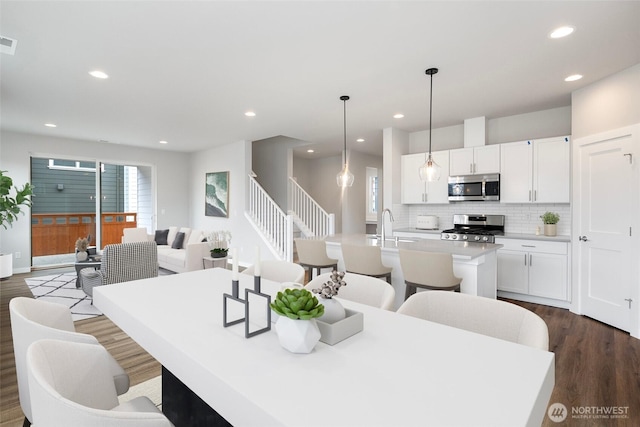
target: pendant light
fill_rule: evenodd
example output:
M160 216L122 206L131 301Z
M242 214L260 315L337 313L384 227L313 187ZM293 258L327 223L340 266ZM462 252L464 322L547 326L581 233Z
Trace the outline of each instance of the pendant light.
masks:
M419 169L419 174L422 181L439 181L441 173L441 167L432 159L432 143L431 145L432 137L432 99L433 75L438 72L438 68L429 68L424 73L430 76L430 93L429 116L429 149L427 159L426 157L425 162Z
M342 170L338 173L336 177L337 181L337 185L342 188L349 187L353 186L354 179L354 175L350 172L348 168L346 148L346 101L351 98L348 96L341 96L339 99L343 101L344 119L344 141L343 162L343 166Z

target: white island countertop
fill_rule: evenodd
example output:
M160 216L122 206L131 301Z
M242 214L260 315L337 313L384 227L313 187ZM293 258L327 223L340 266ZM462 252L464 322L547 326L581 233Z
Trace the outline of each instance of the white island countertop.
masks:
M340 234L329 236L325 239L327 244L348 244L366 246L381 246L382 251L390 251L397 252L399 248L411 250L416 250L428 252L432 252L451 253L455 258L464 259L473 259L495 251L503 246L499 244L435 240L427 239L414 239L400 238L396 244L395 238L388 238L383 242L371 236L363 234Z

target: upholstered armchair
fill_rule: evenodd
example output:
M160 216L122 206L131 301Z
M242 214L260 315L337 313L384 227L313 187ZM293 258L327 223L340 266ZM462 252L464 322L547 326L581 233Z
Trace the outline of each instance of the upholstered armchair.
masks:
M154 277L158 277L158 266L157 247L155 241L145 241L143 242L138 242L108 245L104 249L100 269L87 268L80 270L81 280L81 286L85 293L93 298L93 288L98 286Z

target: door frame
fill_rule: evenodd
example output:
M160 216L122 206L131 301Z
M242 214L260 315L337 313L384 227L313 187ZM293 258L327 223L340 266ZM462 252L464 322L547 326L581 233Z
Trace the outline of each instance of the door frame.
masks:
M579 147L600 141L615 139L623 137L630 137L632 141L633 168L631 185L634 187L631 192L633 196L631 221L632 231L632 258L640 260L640 127L640 123L634 125L574 139L572 149L572 183L571 194L572 226L571 241L572 251L571 273L572 301L570 311L582 315L582 301L586 284L579 283L580 276L580 264L582 247L578 238L581 234L579 187L579 182L581 170ZM640 338L640 261L632 271L631 284L631 295L632 299L630 333L634 338Z

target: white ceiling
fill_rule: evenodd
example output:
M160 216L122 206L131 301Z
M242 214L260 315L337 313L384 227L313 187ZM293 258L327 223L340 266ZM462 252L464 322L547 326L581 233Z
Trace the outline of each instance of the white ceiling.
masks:
M464 119L485 115L488 119L570 105L571 92L640 62L640 1L624 1L397 2L139 1L0 1L0 35L18 40L15 56L1 54L1 127L8 130L187 152L242 140L258 140L282 135L310 142L318 156L340 153L343 139L343 106L338 97L347 94L347 129L349 149L378 154L382 153L382 129L393 126L410 132L428 128L428 78L423 71L434 66L441 70L434 78L433 128L461 124ZM552 41L547 34L560 25L573 25L577 30L567 38ZM87 73L96 68L110 74L108 80L97 80ZM585 75L581 81L566 83L563 78L576 72ZM398 111L406 115L402 120L391 118ZM255 111L257 117L244 117L247 110ZM47 122L57 123L57 129L44 127ZM353 142L361 136L365 143Z

